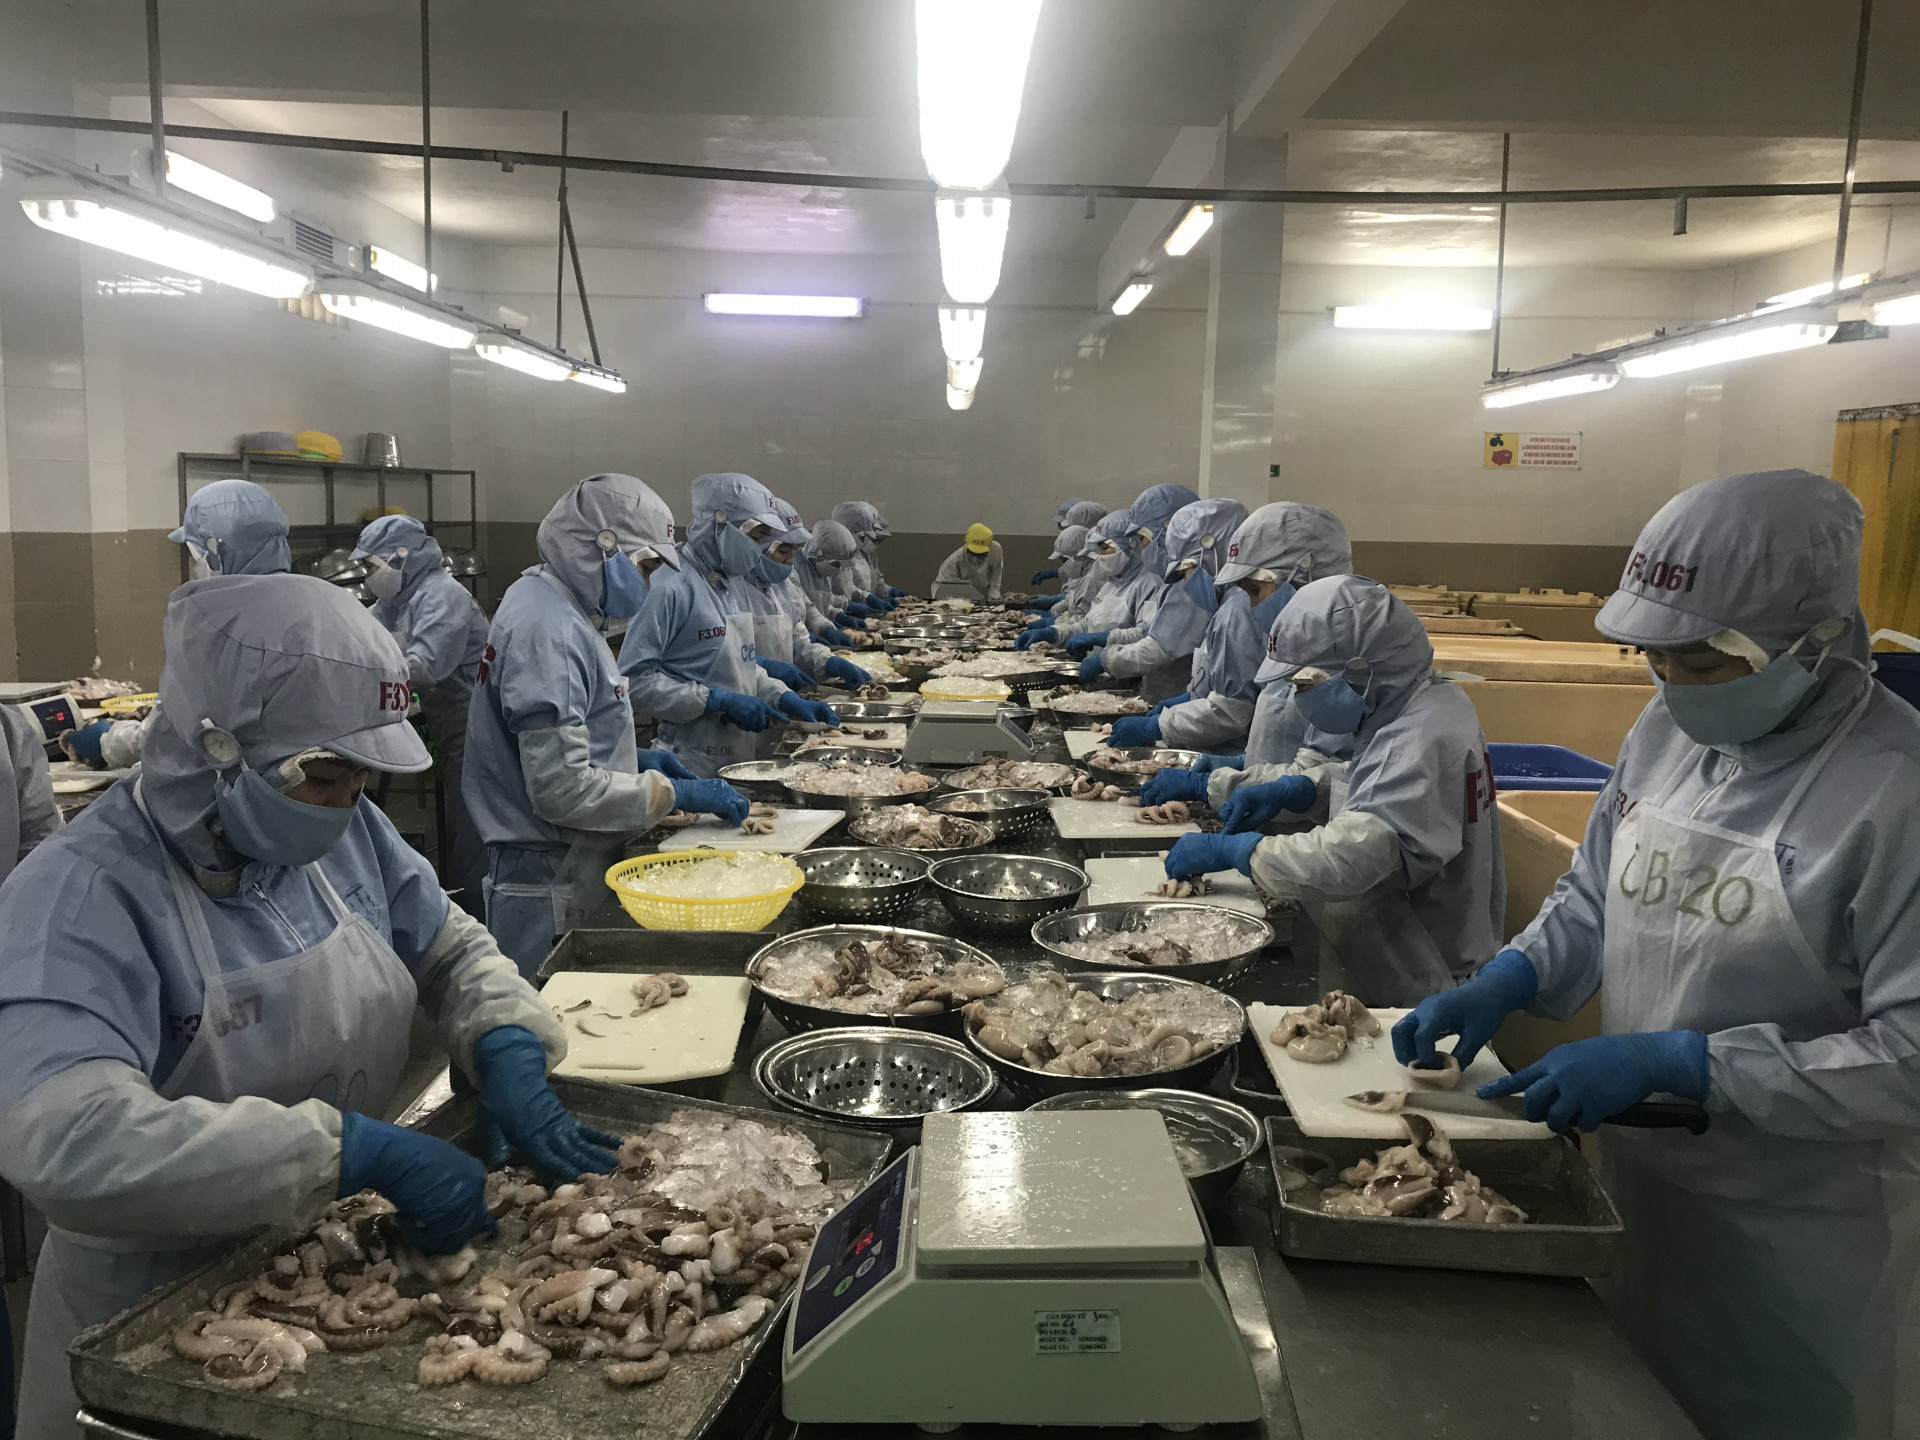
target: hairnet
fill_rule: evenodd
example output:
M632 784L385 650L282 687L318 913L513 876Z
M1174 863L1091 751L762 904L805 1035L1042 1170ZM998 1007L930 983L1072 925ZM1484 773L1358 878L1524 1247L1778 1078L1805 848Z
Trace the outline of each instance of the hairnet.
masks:
M843 524L835 520L825 520L813 527L810 537L804 547L804 555L816 564L844 563L852 558L858 546L851 531Z
M1196 493L1184 485L1167 483L1153 486L1143 491L1127 512L1134 527L1148 529L1156 541L1162 536L1170 519L1177 511L1199 499Z
M1090 528L1108 513L1108 508L1100 503L1088 500L1075 501L1064 513L1064 526L1069 527L1078 526Z
M1069 525L1058 533L1050 557L1056 559L1075 559L1084 554L1092 537L1092 532L1088 527L1080 525Z
M1351 544L1344 523L1330 511L1294 502L1277 502L1257 508L1239 528L1227 550L1227 561L1217 576L1222 584L1231 584L1264 568L1272 571L1280 578L1300 585L1330 575L1349 574L1352 570Z
M1197 501L1178 510L1169 521L1162 541L1165 562L1161 579L1170 579L1174 568L1187 560L1198 558L1205 571L1216 576L1224 563L1231 538L1247 517L1246 507L1235 499L1210 498Z
M1298 668L1310 666L1337 674L1348 661L1364 657L1372 670L1365 692L1369 725L1395 716L1432 671L1433 648L1419 617L1380 583L1353 575L1328 576L1302 587L1275 619L1268 636L1267 657L1256 677L1261 685L1287 679Z
M403 584L410 584L420 576L442 565L442 549L419 520L405 514L378 517L365 527L358 538L352 557L357 561L372 556L390 565L399 550L408 552L399 567L403 577Z
M581 481L559 499L540 524L535 538L543 560L590 615L600 613L604 589L602 566L607 556L597 540L603 529L614 533L616 549L624 554L648 546L676 569L681 561L672 539L673 518L665 502L638 478L622 474L602 474Z
M687 546L706 571L723 570L715 534L719 525L764 524L777 533L783 530L783 522L775 507L774 497L762 483L740 472L704 473L693 481Z
M282 508L265 489L249 481L233 479L214 482L195 492L188 500L181 525L168 536L174 544L195 543L207 556L210 570L223 575L282 573L291 568L287 520Z
M1057 529L1062 527L1068 522L1067 518L1074 507L1086 503L1077 497L1066 499L1060 502L1054 513L1053 520Z
M835 505L831 513L831 518L844 526L857 537L862 534L883 536L889 533L884 520L874 506L864 501L846 501Z
M1137 528L1131 520L1129 511L1112 511L1091 528L1089 547L1103 541L1112 541L1123 551L1130 554L1138 553L1143 547L1143 543L1135 532Z

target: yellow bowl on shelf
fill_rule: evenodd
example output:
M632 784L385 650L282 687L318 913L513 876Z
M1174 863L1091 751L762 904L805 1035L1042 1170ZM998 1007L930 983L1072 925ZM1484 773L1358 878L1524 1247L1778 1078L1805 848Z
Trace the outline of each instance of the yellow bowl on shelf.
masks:
M762 929L782 912L793 895L805 882L804 872L785 856L790 879L779 888L752 895L717 898L667 896L645 891L632 882L653 869L701 863L747 853L758 858L768 853L700 849L642 856L622 861L609 868L604 878L629 916L644 929L754 931Z
M99 707L108 715L123 714L155 704L159 698L157 692L145 692L131 695L111 697L101 701Z

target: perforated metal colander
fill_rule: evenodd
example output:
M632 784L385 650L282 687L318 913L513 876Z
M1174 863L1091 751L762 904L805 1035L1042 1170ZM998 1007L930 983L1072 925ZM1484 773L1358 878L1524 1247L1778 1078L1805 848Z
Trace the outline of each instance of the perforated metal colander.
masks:
M793 857L807 879L796 896L803 905L825 916L877 924L902 917L909 911L925 887L929 860L907 851L878 847L860 846L807 850Z
M894 1028L836 1028L799 1035L771 1046L756 1059L753 1072L757 1085L775 1103L802 1113L863 1125L887 1126L916 1124L928 1114L969 1109L986 1101L997 1085L994 1072L960 1043L940 1036Z

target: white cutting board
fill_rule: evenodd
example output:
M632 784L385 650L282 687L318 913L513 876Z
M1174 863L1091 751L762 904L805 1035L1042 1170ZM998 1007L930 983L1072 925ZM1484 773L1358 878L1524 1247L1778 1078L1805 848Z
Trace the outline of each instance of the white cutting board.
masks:
M662 840L657 848L663 852L686 850L704 845L723 850L796 853L809 847L845 817L845 811L775 807L773 833L761 835L742 834L738 826L720 817L705 815Z
M1296 1122L1304 1133L1315 1136L1361 1138L1388 1141L1404 1139L1407 1132L1398 1115L1367 1112L1345 1103L1344 1096L1366 1090L1417 1089L1405 1068L1395 1059L1390 1034L1352 1044L1340 1060L1319 1065L1300 1061L1270 1043L1269 1036L1290 1008L1257 1003L1248 1006L1249 1024ZM1424 1111L1444 1134L1456 1139L1546 1139L1553 1133L1546 1125L1498 1116L1468 1116L1440 1110ZM1490 1048L1483 1048L1464 1072L1453 1093L1470 1095L1477 1086L1510 1073ZM1371 1009L1387 1033L1407 1009ZM1439 1041L1438 1049L1452 1051L1456 1036ZM1409 1100L1408 1109L1422 1110L1416 1100Z
M1138 820L1139 807L1114 801L1093 801L1054 797L1047 804L1060 837L1069 840L1110 840L1123 839L1141 841L1175 837L1200 831L1198 825L1190 821L1177 825L1145 825Z
M1082 760L1095 749L1105 746L1110 743L1110 737L1090 730L1067 730L1062 733L1070 758L1074 760Z
M572 1015L558 1016L566 1031L569 1052L553 1073L579 1078L634 1085L651 1085L725 1074L732 1066L750 996L750 983L741 976L687 976L688 993L639 1017L601 1022L610 1033L600 1038L580 1032ZM566 972L553 975L541 992L549 1006L563 1010L584 999L625 1018L636 1006L631 986L639 972Z
M1092 883L1085 897L1085 905L1097 905L1169 898L1151 893L1167 879L1163 863L1164 852L1160 855L1096 858L1083 862ZM1209 895L1193 897L1193 902L1233 909L1264 918L1269 908L1249 878L1230 870L1209 877L1214 887Z
M858 723L846 722L838 729L824 729L808 737L803 749L795 752L796 756L804 753L804 748L849 747L900 750L906 744L907 722ZM864 738L858 731L877 730L884 732L879 739Z

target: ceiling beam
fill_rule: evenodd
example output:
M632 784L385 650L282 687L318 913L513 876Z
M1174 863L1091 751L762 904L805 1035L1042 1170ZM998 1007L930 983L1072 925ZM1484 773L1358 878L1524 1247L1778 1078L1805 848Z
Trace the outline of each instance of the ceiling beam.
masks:
M1406 0L1264 0L1250 17L1236 52L1235 97L1231 121L1236 134L1260 137L1285 136L1401 9Z

